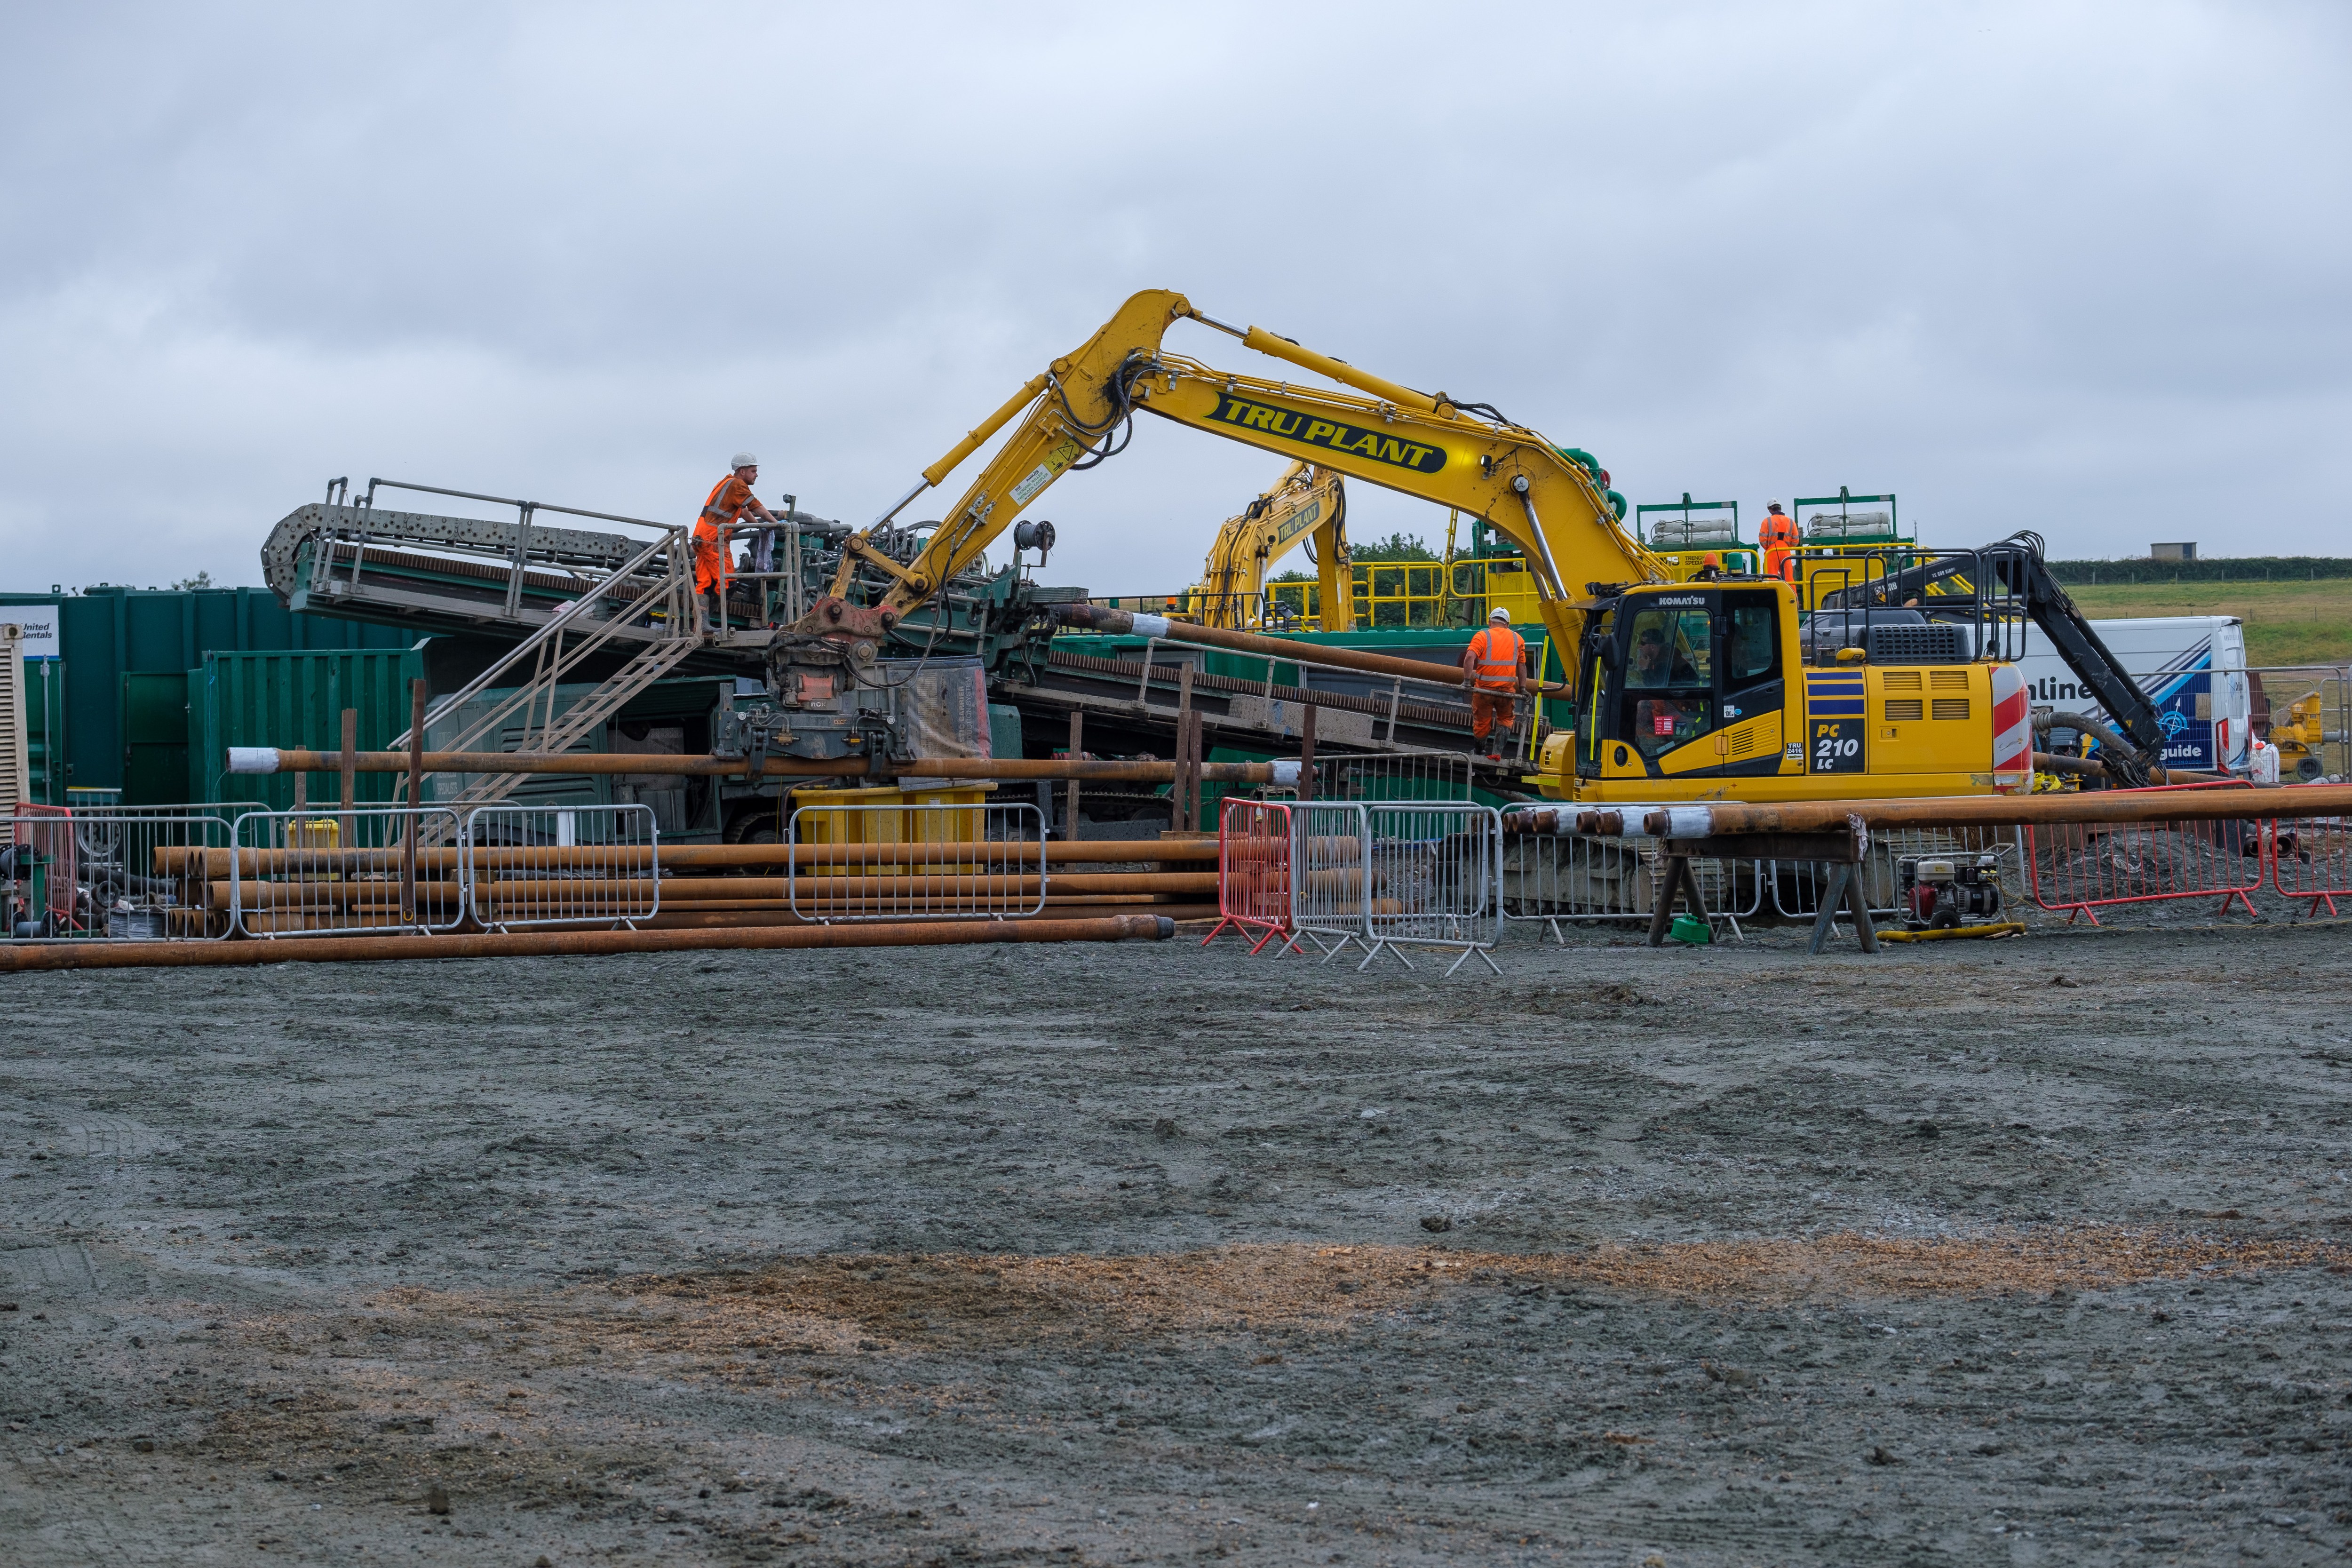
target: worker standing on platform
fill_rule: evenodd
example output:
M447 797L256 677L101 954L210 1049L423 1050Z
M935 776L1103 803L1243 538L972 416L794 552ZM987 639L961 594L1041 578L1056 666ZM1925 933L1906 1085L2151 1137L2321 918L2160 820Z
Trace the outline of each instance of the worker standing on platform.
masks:
M1799 542L1799 532L1794 520L1783 512L1781 502L1774 500L1768 504L1768 510L1759 526L1759 542L1764 552L1765 575L1795 582L1794 552Z
M1464 681L1472 690L1472 729L1478 749L1497 761L1509 744L1508 739L1497 739L1495 750L1487 750L1489 736L1499 728L1507 738L1516 728L1517 697L1528 660L1526 640L1511 628L1508 610L1498 605L1490 612L1487 626L1470 639L1463 658Z
M731 472L714 487L693 529L697 592L705 597L712 629L726 629L724 597L727 589L733 533L746 513L772 526L778 520L753 496L752 488L758 477L758 458L750 453L737 453L732 460Z

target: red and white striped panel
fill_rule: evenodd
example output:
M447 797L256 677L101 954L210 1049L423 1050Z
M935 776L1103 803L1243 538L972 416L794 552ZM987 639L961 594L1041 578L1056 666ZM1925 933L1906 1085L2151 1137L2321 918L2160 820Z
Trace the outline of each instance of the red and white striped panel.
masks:
M2032 781L2032 738L2029 695L2023 677L2012 664L1995 664L1990 670L1993 716L1991 768L1996 788L2004 793L2029 791Z

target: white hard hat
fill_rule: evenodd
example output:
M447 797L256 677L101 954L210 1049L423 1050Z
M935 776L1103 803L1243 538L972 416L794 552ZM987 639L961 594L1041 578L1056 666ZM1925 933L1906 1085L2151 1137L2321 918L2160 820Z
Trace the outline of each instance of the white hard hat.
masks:
M738 470L746 468L757 468L759 459L753 455L747 452L739 452L731 458L730 468Z
M1507 607L1497 606L1491 610L1488 617L1490 621L1499 621L1507 625L1510 623L1510 616Z
M1777 510L1781 508L1782 504L1780 500L1776 500L1768 502L1768 510Z

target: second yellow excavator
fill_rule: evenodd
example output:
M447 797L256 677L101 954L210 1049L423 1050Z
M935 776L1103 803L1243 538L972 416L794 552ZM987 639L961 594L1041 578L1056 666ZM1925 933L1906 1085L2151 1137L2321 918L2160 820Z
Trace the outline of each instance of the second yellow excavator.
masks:
M1326 629L1345 629L1352 626L1352 572L1345 529L1345 495L1342 476L1329 468L1295 460L1277 482L1222 525L1208 554L1203 578L1185 593L1185 617L1203 626L1245 630L1266 623L1265 579L1275 563L1303 540L1318 569L1318 623Z

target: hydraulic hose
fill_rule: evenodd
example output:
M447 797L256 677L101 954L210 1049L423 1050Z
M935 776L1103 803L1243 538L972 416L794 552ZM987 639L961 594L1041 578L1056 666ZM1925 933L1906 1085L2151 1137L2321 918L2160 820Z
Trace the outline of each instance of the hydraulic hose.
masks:
M2167 782L2166 770L2152 757L2105 722L2079 713L2052 711L2046 720L2037 720L2033 729L2045 736L2052 728L2069 728L2089 735L2100 742L2106 773L2123 787L2137 787Z

